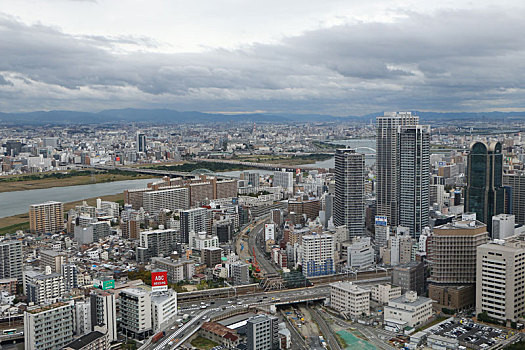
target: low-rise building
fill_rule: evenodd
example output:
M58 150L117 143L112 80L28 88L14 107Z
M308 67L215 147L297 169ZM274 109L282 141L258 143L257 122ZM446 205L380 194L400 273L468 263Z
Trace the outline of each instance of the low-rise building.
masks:
M336 282L329 285L331 286L330 300L332 308L353 318L357 318L363 315L370 315L370 291L362 288L350 282Z
M396 332L406 327L414 327L426 323L432 316L432 299L419 296L413 291L409 291L403 296L390 300L384 310L384 316L385 328Z
M152 262L156 269L165 270L167 271L168 281L170 283L176 283L180 281L187 280L191 279L195 273L195 262L191 260L182 259L176 260L165 258L152 258Z
M217 343L218 343L225 348L230 349L236 349L240 342L240 338L236 331L232 330L227 327L215 322L204 322L199 330L199 334L205 338Z
M97 331L93 331L88 333L68 344L62 349L67 350L96 350L109 349L109 345L110 345L107 334Z
M402 291L401 287L390 285L392 284L378 284L380 285L373 286L371 290L371 300L384 304L386 304L392 299L400 297L402 295Z

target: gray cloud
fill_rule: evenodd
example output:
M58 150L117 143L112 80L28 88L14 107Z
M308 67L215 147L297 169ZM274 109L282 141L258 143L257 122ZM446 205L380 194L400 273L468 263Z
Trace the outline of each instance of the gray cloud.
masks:
M286 38L276 45L256 44L235 50L214 49L202 53L164 54L147 51L122 51L122 45L154 49L159 44L150 38L84 36L72 36L53 28L40 25L28 26L8 17L0 17L0 107L6 111L45 109L64 109L87 110L123 107L166 107L188 110L264 110L272 112L305 112L343 114L363 114L380 110L412 109L469 111L511 108L525 108L525 45L523 11L512 12L443 11L428 15L406 12L406 17L394 23L361 23L311 31L298 36Z

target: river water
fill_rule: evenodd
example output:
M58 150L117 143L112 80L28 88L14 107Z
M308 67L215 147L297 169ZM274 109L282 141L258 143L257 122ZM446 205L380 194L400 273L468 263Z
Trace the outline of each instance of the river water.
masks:
M141 179L137 180L130 180L84 185L38 189L23 191L8 192L0 193L0 218L20 214L27 213L31 204L35 204L50 201L71 202L89 198L120 193L127 189L141 188L145 187L147 183L155 181L154 179ZM375 152L369 149L375 149L375 139L351 139L347 140L338 140L333 143L343 144L350 148L356 148L357 151L368 155L365 159L366 165L371 165L375 163ZM321 168L334 168L334 158L307 165L315 166ZM239 178L241 171L230 171L228 172L221 172L220 174ZM250 169L249 172L257 172L261 174L272 174L272 171L264 170Z
M155 179L140 179L136 180L128 180L112 182L83 185L60 187L9 192L0 193L0 217L10 216L20 214L27 213L30 205L48 201L71 202L89 198L120 193L127 189L142 188L146 187L147 183L155 181Z

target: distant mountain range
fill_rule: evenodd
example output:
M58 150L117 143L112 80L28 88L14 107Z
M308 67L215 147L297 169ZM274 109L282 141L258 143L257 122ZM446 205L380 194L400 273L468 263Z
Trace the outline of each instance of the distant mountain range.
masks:
M254 122L259 123L288 122L292 123L299 122L337 122L354 121L369 122L384 112L373 113L362 116L336 116L316 114L294 114L288 113L276 114L272 113L250 114L229 114L207 113L192 111L183 112L169 109L138 109L128 108L120 109L105 110L97 113L60 110L54 111L41 111L18 113L0 113L0 124L7 125L34 125L51 124L60 125L75 124L136 123L156 123L160 124L173 123L177 124L218 123L235 122L240 123L244 122L249 123ZM428 112L415 112L424 120L500 120L504 119L515 120L525 119L525 112L497 112L475 113L460 112L452 113Z

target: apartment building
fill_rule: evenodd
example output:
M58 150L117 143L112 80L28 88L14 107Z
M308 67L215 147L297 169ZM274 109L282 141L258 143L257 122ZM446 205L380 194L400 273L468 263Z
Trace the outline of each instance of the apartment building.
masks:
M37 304L51 303L56 302L64 296L65 292L65 286L63 276L58 273L53 273L48 269L45 274L35 271L26 271L24 274L24 290L29 302L33 302Z
M44 270L48 266L50 267L52 272L61 273L62 269L62 265L64 265L67 261L67 256L65 252L58 251L52 250L40 250L40 268Z
M162 257L167 256L175 250L177 241L179 234L176 230L170 229L160 229L156 230L141 231L140 233L139 243L136 249L136 260L143 263L149 260L153 257Z
M176 283L180 281L191 279L195 272L195 262L192 260L178 259L180 260L174 260L167 258L161 258L155 257L151 259L154 266L158 269L167 271L168 279L168 283Z
M247 342L247 350L271 350L279 348L278 325L278 319L279 318L267 315L258 315L247 320L246 328Z
M22 250L22 241L9 240L11 241L4 241L0 242L0 279L11 278L16 278L20 284L22 280L22 263L23 259Z
M67 303L58 303L43 307L30 307L24 313L24 350L57 350L61 349L73 339L74 325L74 302Z
M91 322L93 327L98 326L102 326L106 328L109 341L117 341L117 325L116 302L115 294L100 290L95 289L90 293L91 317Z
M189 189L182 187L165 189L154 191L148 191L143 193L143 206L145 211L153 215L158 214L161 210L166 209L173 211L180 210L184 210L189 208Z
M64 228L64 218L63 203L54 201L49 201L44 203L31 205L29 209L30 228L30 232L36 234L54 233L62 231Z
M152 323L151 300L149 292L144 289L138 288L127 288L120 291L119 295L121 319L120 326L122 332L140 340L147 338L152 334Z
M316 235L306 235L302 237L302 259L301 263L302 267L302 273L307 277L333 274L335 271L335 245L334 236L330 234L322 234Z

